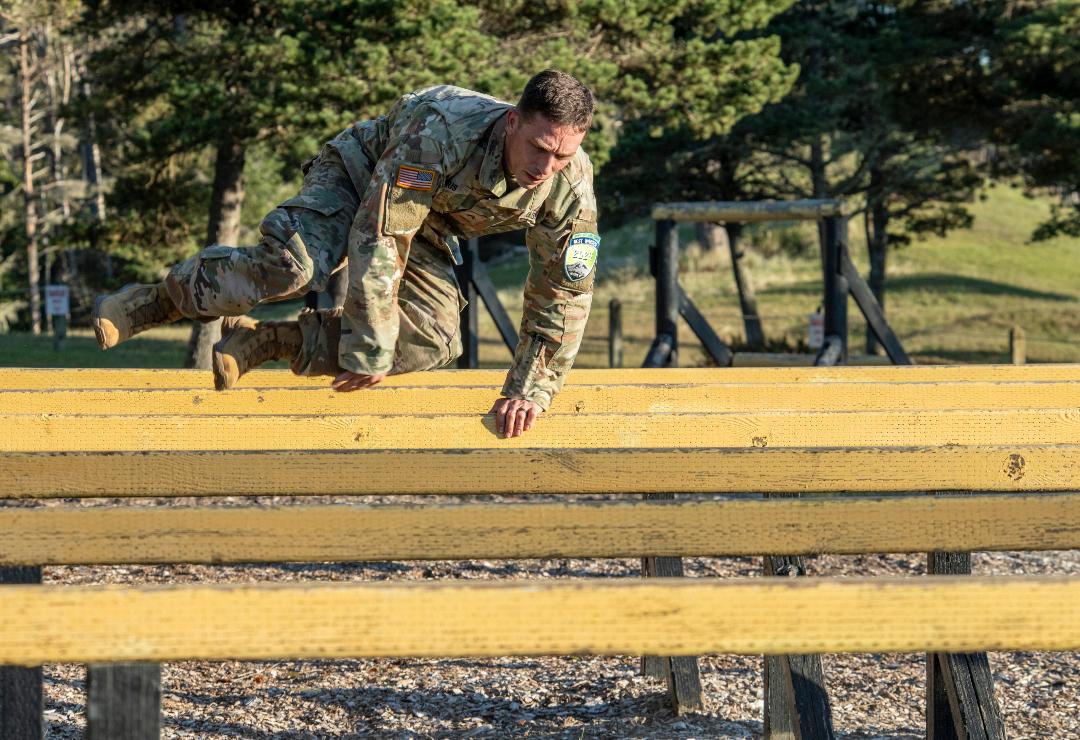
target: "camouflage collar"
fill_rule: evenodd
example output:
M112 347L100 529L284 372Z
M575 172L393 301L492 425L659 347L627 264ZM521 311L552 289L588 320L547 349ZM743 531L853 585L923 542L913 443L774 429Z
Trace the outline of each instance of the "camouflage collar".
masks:
M494 122L489 131L485 145L485 154L480 170L480 184L496 197L502 197L507 191L508 185L503 165L507 116L505 113Z

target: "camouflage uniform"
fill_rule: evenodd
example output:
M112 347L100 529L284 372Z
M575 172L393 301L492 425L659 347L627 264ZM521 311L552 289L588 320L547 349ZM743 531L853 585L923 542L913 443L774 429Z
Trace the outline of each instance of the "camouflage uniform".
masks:
M547 409L576 356L589 312L598 243L591 162L581 149L566 168L531 191L511 186L505 173L503 159L508 103L452 86L439 86L402 97L388 115L353 125L335 138L307 165L301 194L283 203L263 220L259 246L237 249L212 245L172 270L165 283L180 311L191 318L242 314L261 301L284 299L324 288L332 272L348 261L349 287L340 322L337 366L365 376L424 369L448 364L461 352L458 313L463 305L451 264L461 264L457 240L525 228L530 261L518 347L502 392L505 397L528 399ZM302 372L324 371L323 363L301 359L292 366ZM304 342L307 348L334 343L324 330L320 338Z

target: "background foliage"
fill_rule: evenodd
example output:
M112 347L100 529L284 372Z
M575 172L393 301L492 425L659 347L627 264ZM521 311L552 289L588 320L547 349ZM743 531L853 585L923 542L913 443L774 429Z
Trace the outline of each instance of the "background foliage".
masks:
M251 244L259 217L298 185L298 165L350 121L381 114L402 92L447 81L513 100L528 76L549 65L571 71L595 89L601 107L586 145L598 168L597 186L605 228L632 221L659 200L839 197L863 220L872 286L884 296L887 248L970 224L970 205L990 182L1013 182L1055 201L1031 237L1080 236L1080 5L1074 0L896 0L888 3L863 0L480 0L244 0L230 4L195 0L4 0L0 15L0 235L0 325L30 326L26 297L28 210L22 162L33 157L35 219L46 256L39 282L63 279L75 288L75 318L84 318L93 294L126 281L154 279L170 264L211 241ZM23 77L16 60L22 44L32 44L38 62L30 80L39 115L30 152L23 151L20 136ZM764 252L809 250L812 245L795 233L760 239ZM67 75L68 95L48 94L50 82ZM95 147L99 178L89 177Z

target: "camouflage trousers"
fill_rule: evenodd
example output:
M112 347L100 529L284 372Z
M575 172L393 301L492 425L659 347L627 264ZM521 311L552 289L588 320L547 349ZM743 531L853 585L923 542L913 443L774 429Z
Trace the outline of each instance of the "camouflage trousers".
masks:
M197 320L243 315L260 303L298 298L311 290L324 291L334 271L345 269L349 231L360 203L359 191L366 187L373 165L347 131L324 147L320 155L307 165L301 192L272 211L261 222L259 244L248 247L210 246L171 269L164 282L170 296L183 316ZM449 254L419 239L414 239L398 291L399 331L392 374L444 367L461 354L459 314L464 305ZM301 329L305 334L304 349L292 364L296 373L316 375L335 373L339 329L328 331L328 324L340 323L340 314L320 312L301 318Z

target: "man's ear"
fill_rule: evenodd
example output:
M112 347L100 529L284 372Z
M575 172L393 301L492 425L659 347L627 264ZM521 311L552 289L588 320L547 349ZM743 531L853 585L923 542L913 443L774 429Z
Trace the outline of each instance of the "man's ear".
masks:
M507 114L507 125L506 132L511 133L515 132L519 121L520 121L520 114L516 108L510 108Z

